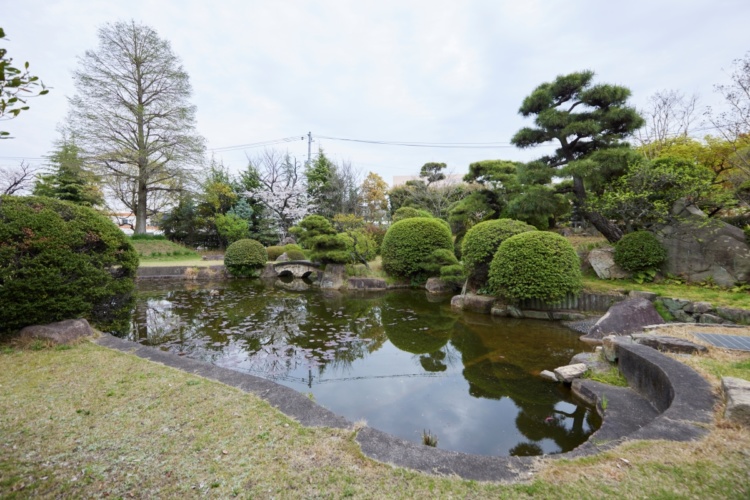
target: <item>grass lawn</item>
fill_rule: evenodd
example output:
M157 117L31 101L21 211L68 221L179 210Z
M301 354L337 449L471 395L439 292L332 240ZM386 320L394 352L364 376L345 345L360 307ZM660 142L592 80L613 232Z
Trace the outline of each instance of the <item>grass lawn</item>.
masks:
M630 442L602 455L583 459L544 461L528 484L504 485L430 476L378 463L363 456L354 440L355 431L302 427L258 398L230 387L126 354L85 342L72 347L26 349L0 348L0 498L56 497L214 498L486 498L490 497L539 498L747 498L750 492L750 432L721 422L708 438L696 443Z

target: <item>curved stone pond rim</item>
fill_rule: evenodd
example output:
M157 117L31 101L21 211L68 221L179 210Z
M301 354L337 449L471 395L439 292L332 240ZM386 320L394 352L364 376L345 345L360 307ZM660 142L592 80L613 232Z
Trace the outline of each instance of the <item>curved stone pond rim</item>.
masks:
M666 439L683 441L698 439L706 434L713 420L713 408L717 400L709 384L692 369L648 347L629 343L624 339L615 343L620 369L630 384L629 388L609 386L589 380L577 380L574 384L575 393L595 404L604 417L602 425L587 442L570 452L542 457L498 457L474 455L438 449L403 440L369 427L358 429L356 439L365 455L375 460L432 474L455 475L464 479L511 482L529 479L540 460L586 456L611 448L628 439ZM305 426L322 426L336 428L355 428L354 424L315 403L297 391L262 378L190 359L105 334L95 341L100 345L112 348L232 386L256 395ZM607 402L604 410L602 401Z

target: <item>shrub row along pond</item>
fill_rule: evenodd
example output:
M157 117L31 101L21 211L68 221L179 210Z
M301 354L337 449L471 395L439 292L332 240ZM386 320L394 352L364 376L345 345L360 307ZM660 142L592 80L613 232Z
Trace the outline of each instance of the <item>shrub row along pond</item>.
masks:
M381 294L358 295L316 291L293 293L252 281L236 280L210 284L139 282L139 297L131 327L130 339L221 366L271 379L307 394L323 406L354 421L363 419L372 427L418 443L426 430L437 436L439 448L488 455L535 455L568 451L585 441L599 425L595 412L573 400L566 388L539 379L539 371L566 364L583 347L576 333L554 323L500 319L451 311L447 298L428 297L423 291L392 291Z

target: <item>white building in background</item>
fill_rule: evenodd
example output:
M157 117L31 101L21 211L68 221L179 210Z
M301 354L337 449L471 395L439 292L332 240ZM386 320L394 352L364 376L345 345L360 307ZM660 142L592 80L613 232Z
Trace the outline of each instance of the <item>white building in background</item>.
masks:
M439 187L447 185L453 185L462 183L464 175L458 174L447 174L445 179L431 184L432 186ZM405 184L409 181L423 181L425 180L417 175L408 175L404 176L393 176L393 182L392 187L397 187Z

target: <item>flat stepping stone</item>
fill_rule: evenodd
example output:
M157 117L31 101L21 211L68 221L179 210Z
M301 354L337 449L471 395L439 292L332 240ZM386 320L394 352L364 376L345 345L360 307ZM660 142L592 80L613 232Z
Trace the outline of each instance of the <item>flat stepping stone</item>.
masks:
M663 352L687 354L704 353L708 351L706 347L681 338L649 334L633 334L631 337L635 343L647 346Z
M720 334L698 333L693 334L698 338L712 345L728 349L746 351L750 351L750 337L744 336Z
M726 403L725 418L742 425L746 427L750 427L750 381L731 377L722 377L722 386L726 399Z

